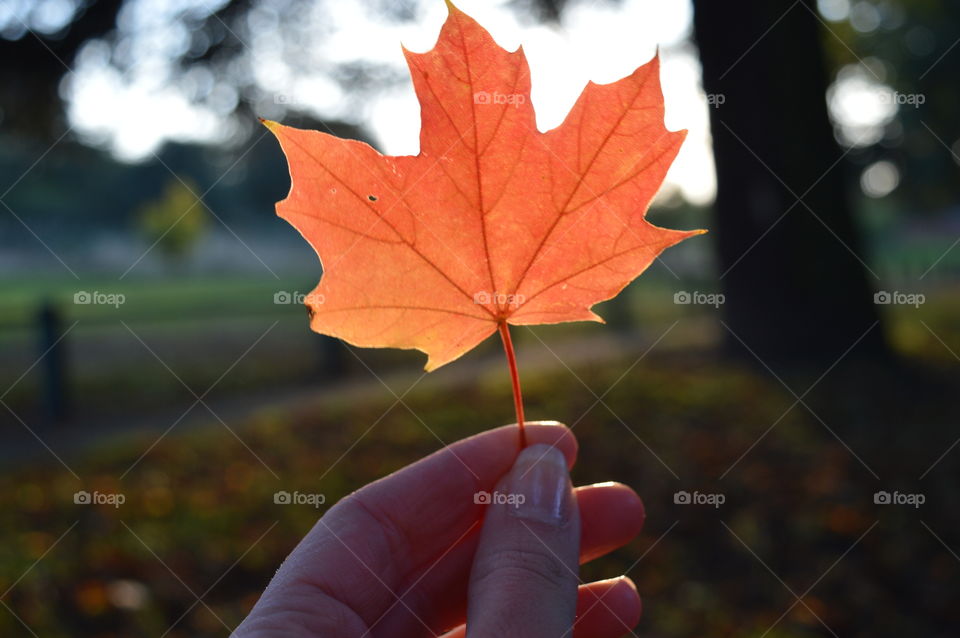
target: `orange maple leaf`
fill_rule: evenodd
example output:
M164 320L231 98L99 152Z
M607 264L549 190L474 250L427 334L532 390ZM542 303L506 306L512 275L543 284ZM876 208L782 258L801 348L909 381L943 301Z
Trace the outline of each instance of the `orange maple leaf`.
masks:
M687 132L666 131L657 57L618 82L604 85L588 84L561 126L545 133L538 132L530 96L530 73L522 48L512 53L500 48L479 24L448 2L449 14L434 49L421 55L403 49L422 110L419 156L384 156L365 143L265 122L278 139L288 159L293 184L287 198L277 204L277 213L296 227L317 252L324 270L320 284L307 299L313 330L365 347L415 348L428 354L427 371L456 359L498 330L508 340L507 326L603 319L590 310L594 304L614 297L665 249L700 231L678 231L655 227L643 218Z

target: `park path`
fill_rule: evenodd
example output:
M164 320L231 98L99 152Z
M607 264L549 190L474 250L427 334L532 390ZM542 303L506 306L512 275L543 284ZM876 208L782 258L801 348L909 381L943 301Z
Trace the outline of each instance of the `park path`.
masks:
M469 355L421 378L422 369L402 368L388 371L353 374L345 379L311 383L207 401L210 411L198 404L177 422L187 406L177 405L168 410L132 414L89 422L74 422L35 431L41 442L24 427L8 429L3 435L4 443L0 448L0 466L7 470L29 464L58 464L54 454L69 464L104 446L121 446L160 436L176 422L168 436L174 436L201 428L223 428L211 412L242 436L243 427L261 412L281 413L319 411L332 402L394 399L416 383L413 392L454 390L493 374L508 373L501 353L495 350L483 356ZM583 366L628 360L627 366L647 351L710 346L715 338L712 327L695 320L686 320L643 335L618 333L610 329L587 337L546 342L530 338L517 346L521 378L547 372L568 371L571 375ZM605 389L593 388L598 394Z

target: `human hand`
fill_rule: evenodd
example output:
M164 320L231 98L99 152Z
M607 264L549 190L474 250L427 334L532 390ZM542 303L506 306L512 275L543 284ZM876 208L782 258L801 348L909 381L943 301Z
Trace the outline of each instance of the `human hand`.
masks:
M607 483L571 489L568 471L575 461L577 444L568 427L553 423L531 423L526 426L528 446L517 456L518 427L506 426L464 439L349 495L329 510L289 555L245 621L233 635L238 638L378 637L403 638L416 636L557 638L571 635L575 638L614 638L627 632L638 622L642 605L632 582L625 577L578 585L578 566L629 542L641 529L645 513L639 497L625 485ZM514 497L506 502L478 505L474 497L480 491Z

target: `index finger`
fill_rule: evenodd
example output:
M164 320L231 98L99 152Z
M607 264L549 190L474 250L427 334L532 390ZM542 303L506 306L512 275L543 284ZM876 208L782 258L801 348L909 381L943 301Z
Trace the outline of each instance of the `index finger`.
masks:
M305 585L311 590L325 592L345 604L368 623L373 622L396 603L396 593L411 575L473 536L485 511L484 500L477 495L491 492L498 481L511 467L519 451L519 430L515 424L484 432L452 444L357 491L340 501L324 515L286 560L268 589L274 592ZM568 467L573 465L577 450L576 440L568 428L556 422L536 422L525 425L528 444L544 443L562 450Z
M511 467L519 451L519 430L515 424L484 432L456 442L355 492L329 512L332 518L337 508L352 510L358 506L377 519L393 538L388 539L391 546L382 548L388 551L391 561L404 560L411 566L417 566L449 547L482 517L486 498L498 481ZM563 452L569 468L573 466L577 452L577 442L571 431L565 426L556 422L546 421L524 424L528 446L541 443L556 447ZM403 547L402 557L394 551Z

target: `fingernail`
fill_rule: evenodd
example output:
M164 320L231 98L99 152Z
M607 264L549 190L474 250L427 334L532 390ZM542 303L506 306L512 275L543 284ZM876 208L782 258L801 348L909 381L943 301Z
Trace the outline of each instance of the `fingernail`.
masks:
M509 513L519 518L534 520L556 525L566 520L569 516L572 496L571 485L565 457L559 449L545 444L535 444L522 450L514 463L508 483L511 491L515 496L515 505L508 508Z

